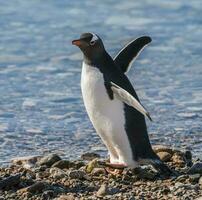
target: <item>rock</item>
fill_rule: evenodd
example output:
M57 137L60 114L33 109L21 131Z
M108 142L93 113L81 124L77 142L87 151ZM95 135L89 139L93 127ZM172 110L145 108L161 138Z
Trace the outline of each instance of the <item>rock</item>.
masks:
M86 171L87 173L91 173L94 168L97 167L98 167L98 160L96 159L94 159L88 163L86 167Z
M101 175L102 173L102 175L105 174L106 174L106 170L103 168L93 168L93 170L91 172L92 175L97 176Z
M74 163L70 161L66 160L60 160L56 162L52 165L52 167L56 167L62 169L68 169L74 166Z
M44 191L42 195L42 199L47 200L47 199L51 199L54 195L54 191L52 190L48 190Z
M106 195L108 191L107 190L107 185L106 184L102 184L98 191L97 190L96 196L98 197L102 197Z
M96 158L100 158L100 155L96 153L83 153L85 154L81 155L81 158L84 160L88 160L88 161L92 160Z
M50 168L49 172L51 177L55 178L56 179L60 179L68 176L67 175L63 170L62 170L56 167L52 167L54 168Z
M196 173L201 174L202 174L202 162L198 162L196 163L189 169L187 173L190 174L198 174Z
M177 152L175 153L174 153L171 159L174 164L179 167L184 167L185 166L184 155L181 153Z
M194 175L189 175L189 179L191 183L197 183L199 181L200 175L201 174L192 174Z
M201 190L202 188L202 176L201 176L198 182L198 183L200 187Z
M144 168L145 169L140 168L137 168L133 169L133 174L137 176L137 177L141 179L154 180L155 176L156 178L157 173L148 169Z
M17 157L12 159L11 162L15 165L21 165L25 168L28 169L32 169L30 168L34 167L37 162L41 157L42 156L27 156L23 157Z
M175 180L175 182L184 182L190 177L187 175L180 175L182 176L178 176Z
M62 195L55 199L56 200L75 200L75 197L71 194L67 195Z
M159 156L160 160L165 161L163 162L168 162L172 156L170 153L166 152L158 152L157 155Z
M0 190L3 189L9 189L14 186L18 185L20 182L21 174L15 174L17 175L12 175L3 179L4 180L0 180Z
M28 187L18 190L18 194L19 194L28 193L26 192L32 193L41 192L45 189L46 185L44 182L37 182L32 185Z
M155 153L162 152L166 152L171 154L172 155L174 153L172 148L168 147L170 146L158 145L153 145L152 147Z
M74 170L69 172L69 177L72 179L81 179L85 178L86 173L84 171L78 170Z
M51 166L58 161L62 159L56 154L51 154L46 156L45 156L40 159L37 163L40 165L45 165L49 167Z

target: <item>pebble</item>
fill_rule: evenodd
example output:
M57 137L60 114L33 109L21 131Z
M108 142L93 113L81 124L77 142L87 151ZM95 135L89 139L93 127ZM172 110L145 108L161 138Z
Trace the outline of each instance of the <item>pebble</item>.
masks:
M106 174L106 170L103 168L93 168L93 170L91 172L92 175L97 176L101 175Z
M18 190L19 195L20 194L28 192L30 193L41 192L45 189L46 185L45 182L37 182L32 185L28 187Z
M0 180L0 189L9 189L14 186L18 185L20 182L20 180L21 174L15 174L17 175L12 175L3 179L4 180Z
M197 183L200 177L200 174L192 174L194 175L189 175L189 178L190 182L195 183Z
M54 195L54 191L52 190L47 190L45 191L44 191L42 195L42 199L46 200L51 199Z
M74 171L70 171L69 174L68 174L71 179L83 179L85 177L86 173L84 171L78 170L72 170Z
M70 161L66 160L60 160L56 162L52 165L52 167L56 167L62 169L69 169L69 168L74 166L74 163Z
M43 157L36 163L40 165L45 165L49 167L51 166L58 161L62 159L56 154L50 154L48 155Z
M11 163L15 165L22 165L23 167L27 169L32 169L30 168L34 167L37 162L41 157L42 156L26 156L22 157L17 157L11 160Z
M202 190L202 176L201 176L198 182L199 185L201 190Z
M62 195L55 199L56 200L75 200L75 197L71 194L67 195Z
M96 194L98 197L102 197L106 195L107 193L107 185L106 184L102 184L100 188L99 189Z
M94 168L97 167L98 167L98 160L96 159L94 159L88 163L86 167L86 171L87 173L91 173Z
M168 162L171 158L172 156L173 155L167 152L158 152L157 155L159 156L160 160L165 161L163 162Z
M66 177L67 177L67 175L63 170L56 167L51 167L49 171L51 177L55 178L56 179L60 179Z
M162 152L167 152L171 154L172 155L174 153L172 149L173 148L167 147L169 146L159 145L153 145L152 147L155 153Z
M81 157L83 160L87 160L90 161L96 158L100 158L100 155L96 153L85 153L81 155Z
M202 174L202 162L198 162L194 164L188 171L189 174L196 174L197 173Z

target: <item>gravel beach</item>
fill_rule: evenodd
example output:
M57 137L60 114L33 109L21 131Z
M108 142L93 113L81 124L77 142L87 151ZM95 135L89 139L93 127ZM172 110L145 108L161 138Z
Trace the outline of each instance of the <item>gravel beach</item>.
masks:
M10 166L0 168L0 200L8 199L31 200L41 200L52 199L56 200L93 199L128 199L132 200L139 199L174 199L178 200L183 199L199 199L202 194L202 162L198 159L192 159L192 155L190 151L184 152L164 146L158 145L153 147L158 156L167 163L173 171L173 175L166 177L159 173L149 166L144 166L134 169L127 169L121 170L109 168L106 164L107 160L102 158L97 153L86 153L82 155L80 160L72 161L60 159L62 158L56 154L52 154L41 156L33 156L16 158L12 160ZM110 169L111 173L108 173Z

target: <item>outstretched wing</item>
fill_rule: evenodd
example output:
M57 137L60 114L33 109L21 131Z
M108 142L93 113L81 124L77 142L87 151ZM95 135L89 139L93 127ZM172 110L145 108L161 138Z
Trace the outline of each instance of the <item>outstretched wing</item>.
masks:
M115 97L121 101L122 101L130 106L134 107L137 110L145 116L147 116L152 122L151 116L150 118L149 112L145 110L145 109L132 95L122 88L116 84L112 82L110 82L111 86L111 88L113 92L115 95Z
M122 70L125 73L129 71L131 67L133 59L134 61L140 53L144 48L144 47L148 45L152 40L149 36L143 36L134 40L129 43L119 51L119 53L115 56L114 60L115 64L119 66Z

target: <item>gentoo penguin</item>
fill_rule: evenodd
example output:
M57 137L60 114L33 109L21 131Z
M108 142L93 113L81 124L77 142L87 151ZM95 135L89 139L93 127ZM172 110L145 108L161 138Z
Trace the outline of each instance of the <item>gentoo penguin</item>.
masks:
M152 164L157 169L165 173L170 172L170 170L159 158L152 149L149 139L145 120L145 116L152 120L148 112L141 103L131 83L125 74L125 72L129 70L129 65L135 56L136 57L142 48L152 40L148 37L143 37L133 41L120 51L113 61L112 57L106 52L102 41L99 36L93 33L83 33L80 38L72 41L72 44L78 46L83 53L83 61L81 79L81 87L84 103L89 117L96 131L99 135L109 151L110 161L111 166L119 168L121 166L134 168L141 164Z

